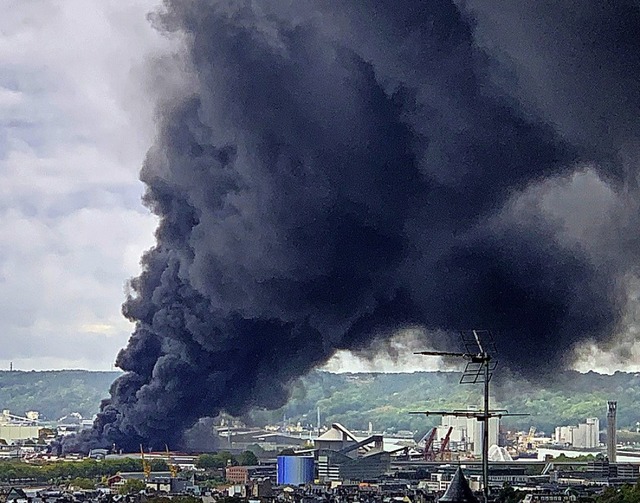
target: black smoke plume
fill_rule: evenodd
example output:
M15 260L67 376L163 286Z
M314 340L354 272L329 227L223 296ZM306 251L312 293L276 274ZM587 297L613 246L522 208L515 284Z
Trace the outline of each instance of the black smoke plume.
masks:
M224 411L239 416L254 407L278 407L287 400L289 382L328 360L339 349L361 350L407 326L440 331L474 327L494 329L503 362L529 376L567 364L573 347L584 341L606 344L623 323L637 256L637 198L634 142L638 140L640 49L638 4L632 2L560 1L553 3L471 1L461 6L450 0L302 0L242 1L168 0L152 20L159 29L181 40L188 84L180 99L158 99L158 132L140 175L147 188L144 202L159 219L157 245L142 257L143 273L133 281L123 311L136 328L116 362L126 373L114 383L92 433L77 440L79 447L108 444L135 451L140 443L158 448L179 446L182 432L200 418Z

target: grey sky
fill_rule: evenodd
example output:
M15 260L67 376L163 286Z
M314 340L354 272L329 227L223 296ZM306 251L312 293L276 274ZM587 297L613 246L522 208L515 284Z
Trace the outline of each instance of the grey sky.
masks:
M149 25L144 16L153 1L24 1L4 2L0 24L0 252L0 329L3 338L0 365L6 369L12 360L16 369L77 367L109 369L119 347L125 344L131 328L120 313L126 279L137 273L140 253L152 244L154 220L139 202L142 189L137 174L152 133L151 102L145 99L143 72L144 60L168 44Z

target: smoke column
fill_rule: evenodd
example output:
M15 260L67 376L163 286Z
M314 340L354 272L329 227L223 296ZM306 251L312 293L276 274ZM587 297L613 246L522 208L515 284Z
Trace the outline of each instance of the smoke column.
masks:
M117 363L126 373L114 383L92 432L79 440L82 447L113 444L136 451L140 442L157 447L180 445L182 432L202 417L224 411L237 416L254 407L278 407L288 399L288 383L329 359L338 349L361 350L407 326L443 331L475 327L495 330L502 362L530 377L565 365L573 347L587 340L606 345L624 321L637 255L636 141L638 137L640 49L635 29L640 23L637 4L630 2L561 1L550 4L472 1L460 6L450 0L392 0L327 2L310 0L237 1L169 0L151 18L159 29L182 40L188 84L177 100L158 97L157 136L142 169L146 205L158 216L157 243L142 259L143 273L134 279L122 312L136 325L127 347L118 354Z

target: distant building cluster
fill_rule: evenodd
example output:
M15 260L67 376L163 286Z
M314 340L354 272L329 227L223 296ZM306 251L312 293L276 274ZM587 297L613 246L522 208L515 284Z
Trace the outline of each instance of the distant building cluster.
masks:
M42 427L38 424L39 414L35 411L28 411L24 417L11 414L10 410L4 409L0 415L0 439L4 440L5 444L11 445L17 442L30 439L38 439Z
M419 439L410 432L392 435L374 432L371 422L367 431L353 432L338 422L314 429L288 428L285 424L262 429L247 427L236 421L210 427L218 451L230 451L229 459L206 473L216 478L216 489L201 488L197 481L202 476L197 454L160 452L120 453L113 449L93 449L88 457L101 460L136 458L142 461L143 472L118 472L105 480L100 495L77 497L72 495L22 496L27 493L11 489L17 503L70 503L75 502L110 503L127 502L116 493L132 481L142 482L146 494L195 494L205 503L214 503L228 496L272 502L297 503L308 501L361 501L371 503L394 501L409 503L476 503L482 486L482 422L471 415L443 416L440 423ZM501 432L499 417L489 419L489 450L488 487L495 493L506 483L528 494L526 503L562 502L567 503L591 497L606 486L617 486L636 481L640 475L640 456L630 462L618 455L615 436L617 403L609 401L607 421L608 440L605 453L568 463L566 457L553 461L558 452L567 456L590 454L605 450L600 441L600 420L594 416L577 425L558 426L550 438L532 427L526 432ZM20 417L5 409L0 415L0 456L20 459L28 463L59 459L53 449L46 449L50 440L91 425L78 414L70 414L52 424L43 422L34 410ZM233 466L245 451L252 451L251 466ZM151 471L151 462L165 460L170 471ZM81 459L79 454L64 460ZM464 414L478 410L470 407ZM134 503L144 503L139 497Z
M599 438L600 432L600 423L598 418L593 417L586 419L585 423L581 423L576 426L556 426L554 439L556 444L586 449L597 448L600 444Z
M441 442L447 434L449 428L452 428L449 437L450 449L456 451L463 452L467 452L477 457L481 455L482 423L473 417L442 416L441 425L437 430L436 441ZM497 445L499 442L500 418L496 417L489 418L489 445ZM472 411L478 410L476 406L467 408Z

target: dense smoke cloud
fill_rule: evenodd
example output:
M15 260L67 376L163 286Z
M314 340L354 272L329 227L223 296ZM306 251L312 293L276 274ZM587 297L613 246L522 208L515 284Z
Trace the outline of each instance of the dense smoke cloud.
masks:
M156 246L143 256L143 274L131 282L132 293L122 309L137 327L116 362L127 374L118 379L85 446L106 443L135 450L140 442L157 447L179 445L181 433L201 418L223 410L237 416L254 407L276 407L286 402L289 383L342 349L361 350L407 326L442 331L473 327L494 329L503 362L529 376L565 364L575 343L593 340L604 344L617 331L627 309L627 281L634 274L637 213L633 142L637 138L639 43L632 28L640 22L637 4L563 1L539 11L536 3L494 11L493 2L473 1L463 8L448 0L396 0L325 2L309 0L239 1L175 0L151 17L159 29L182 38L188 83L181 99L159 100L157 137L140 175L147 188L145 203L160 218ZM573 217L572 201L581 202L581 176L605 188L602 208L587 206L582 219ZM552 73L548 80L530 79L528 72Z

